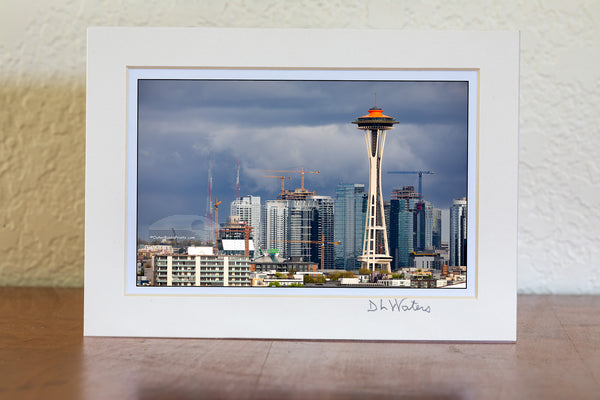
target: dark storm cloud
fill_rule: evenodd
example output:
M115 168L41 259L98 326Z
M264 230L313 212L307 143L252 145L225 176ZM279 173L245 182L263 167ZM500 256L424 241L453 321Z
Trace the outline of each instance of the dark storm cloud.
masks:
M177 116L180 121L201 121L206 123L221 124L234 120L248 127L264 127L298 125L322 125L347 121L349 116L359 116L365 114L367 109L373 106L375 92L386 111L403 123L456 123L466 104L464 99L466 87L456 83L440 82L429 82L425 88L422 82L405 82L400 85L396 82L280 81L145 81L140 87L140 108L154 114L158 118L162 115Z
M368 172L364 136L351 122L372 107L377 92L377 103L386 113L400 122L387 136L383 160L383 191L386 199L394 186L417 185L416 176L385 174L393 170L433 170L437 174L424 176L423 185L426 198L437 207L448 208L453 199L466 195L467 128L467 83L456 82L238 81L184 81L156 80L139 82L139 224L145 226L164 216L175 214L204 214L206 210L208 159L210 153L213 167L213 196L222 200L228 215L229 203L234 199L236 166L239 157L241 194L259 195L263 200L275 198L280 189L280 179L263 178L262 169L298 169L303 166L308 170L320 170L320 175L306 174L306 187L319 193L333 196L338 183L363 183L368 187ZM296 174L280 174L291 176L293 180L286 180L286 188L300 187L300 176Z

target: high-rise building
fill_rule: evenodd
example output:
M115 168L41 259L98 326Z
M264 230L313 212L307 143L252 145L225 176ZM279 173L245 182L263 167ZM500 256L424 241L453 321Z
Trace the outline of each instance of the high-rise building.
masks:
M389 218L387 218L386 224L388 231L388 236L390 256L392 257L391 265L391 269L394 270L398 268L398 242L399 228L398 224L399 202L398 200L391 200L388 209Z
M388 248L390 252L390 257L391 255L390 232L390 212L391 206L390 201L384 201L383 203L384 211L384 215L386 230L386 234L388 242Z
M432 245L434 249L441 249L442 227L442 210L438 208L433 208L432 215Z
M261 229L262 238L261 242L265 250L272 249L278 249L281 257L289 257L285 244L288 239L289 219L289 213L288 202L285 200L267 200L262 210Z
M415 222L415 213L416 199L405 198L403 199L392 199L391 203L390 222L391 226L390 233L390 239L392 255L394 257L393 266L395 269L409 267L410 265L410 253L415 250L415 239L416 233L414 228Z
M415 251L431 251L434 247L434 230L440 242L437 247L441 246L441 209L435 212L431 203L423 200L422 196L416 193L413 186L405 186L393 190L391 194L390 215L390 251L393 258L392 264L393 268L409 267L409 253ZM438 219L434 225L434 213Z
M360 263L357 259L362 253L362 248L366 213L367 199L363 184L341 184L336 187L335 210L335 224L334 233L335 241L339 243L335 248L335 268L342 269L351 270L360 268Z
M308 196L303 199L293 200L268 200L263 209L263 243L267 249L278 249L281 257L292 257L321 264L321 242L325 242L323 252L323 267L329 269L334 268L334 200L328 196Z
M319 196L315 195L307 198L306 203L315 210L315 214L316 230L313 234L313 241L320 242L324 242L323 255L323 267L326 269L334 269L334 241L335 237L334 232L334 214L335 204L334 199L329 196ZM317 262L321 265L321 244L317 243L313 243L312 248L312 252L313 256L312 261Z
M450 235L449 239L450 255L450 266L467 266L467 225L468 221L467 214L468 209L467 200L464 196L463 198L455 199L450 210Z
M232 202L230 206L230 216L239 216L241 222L244 222L253 228L253 238L255 238L255 243L257 247L261 247L260 241L262 237L261 232L261 200L259 196L253 196L249 195L237 199Z
M419 199L420 198L419 194L415 192L415 190L414 186L404 186L401 188L394 188L391 193L391 199L415 199L415 201Z
M414 186L404 186L401 188L396 188L391 191L390 212L390 227L389 231L390 253L393 258L392 263L392 268L396 269L410 266L409 259L409 253L415 250L417 231L417 219L416 214L417 210L417 206L420 200L419 194L415 192Z
M390 264L392 259L389 254L389 250L384 212L381 179L381 167L386 131L393 129L394 125L398 123L394 118L384 115L381 108L375 106L369 110L367 115L357 118L353 123L357 125L358 129L364 131L369 163L369 185L367 214L362 254L359 258L363 267L372 270L380 269L390 271Z
M289 218L287 238L285 244L287 256L292 257L297 260L310 261L316 261L313 257L313 243L310 243L315 239L317 228L317 216L314 207L306 201L302 200L288 200L288 212Z
M415 225L416 230L415 235L416 242L414 247L418 251L432 250L433 216L433 208L430 202L422 201L423 200L417 202L416 206L415 215L416 220Z

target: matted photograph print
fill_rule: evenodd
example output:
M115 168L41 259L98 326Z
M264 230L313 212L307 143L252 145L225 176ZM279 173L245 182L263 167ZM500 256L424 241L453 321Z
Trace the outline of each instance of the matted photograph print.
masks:
M231 79L228 71L130 70L130 129L130 151L135 141L137 157L135 195L135 254L130 253L128 279L135 279L136 294L152 288L196 288L202 293L215 288L284 288L292 292L302 288L329 289L393 289L397 292L435 294L472 295L475 284L474 239L468 219L476 220L475 169L469 170L469 158L474 166L476 134L476 71L362 72L347 75L363 79L338 79L335 71L302 71L303 79L297 79L298 72L286 71L286 79L273 79L270 71L249 71L247 79Z
M109 336L345 340L472 341L514 342L516 335L516 298L519 32L416 32L373 30L345 30L150 28L92 28L88 29L84 336Z

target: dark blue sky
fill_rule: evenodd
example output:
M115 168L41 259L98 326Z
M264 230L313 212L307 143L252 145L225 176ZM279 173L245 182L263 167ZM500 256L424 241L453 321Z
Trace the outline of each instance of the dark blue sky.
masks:
M364 135L351 122L368 111L374 105L374 93L383 112L399 121L394 130L388 132L383 156L382 179L384 198L389 199L392 188L407 185L417 186L417 175L393 175L386 172L396 170L432 170L436 174L423 176L423 193L437 208L448 209L453 199L466 196L467 176L467 82L339 81L227 81L191 80L139 80L138 224L140 236L146 238L148 226L161 218L176 214L206 215L208 160L210 152L213 168L213 196L224 202L220 208L220 221L224 221L229 212L229 203L234 200L237 162L239 157L241 195L258 195L262 200L275 199L280 190L280 179L262 178L261 169L295 170L303 166L308 170L319 170L320 174L306 174L305 188L334 197L336 185L340 183L362 183L368 188L368 167ZM287 174L286 189L300 188L300 174Z

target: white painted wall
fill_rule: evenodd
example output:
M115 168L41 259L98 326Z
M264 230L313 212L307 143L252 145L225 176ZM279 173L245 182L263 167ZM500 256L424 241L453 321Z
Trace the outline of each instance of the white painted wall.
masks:
M333 28L432 30L521 30L521 86L519 210L519 290L523 293L600 293L600 159L597 155L600 145L600 4L597 0L492 1L445 0L429 1L343 0L288 2L271 0L239 1L145 1L3 0L0 4L0 186L0 285L36 285L81 286L83 282L83 263L86 27L91 26L183 26Z

